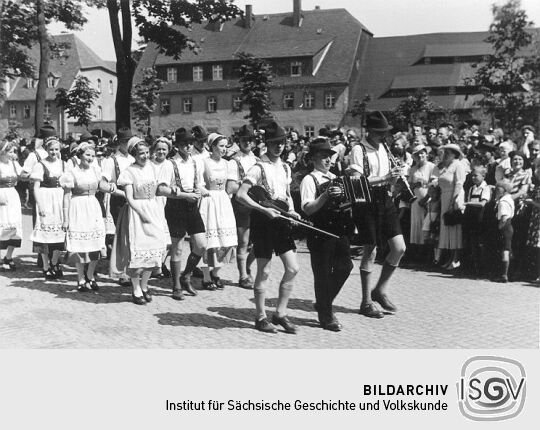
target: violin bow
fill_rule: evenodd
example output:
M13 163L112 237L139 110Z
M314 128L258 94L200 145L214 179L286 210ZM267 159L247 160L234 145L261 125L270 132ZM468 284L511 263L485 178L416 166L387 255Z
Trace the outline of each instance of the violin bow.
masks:
M315 227L300 220L296 219L292 217L288 217L283 215L278 215L278 217L286 220L290 222L296 223L300 225L318 232L334 238L340 239L340 237L336 235L320 229Z

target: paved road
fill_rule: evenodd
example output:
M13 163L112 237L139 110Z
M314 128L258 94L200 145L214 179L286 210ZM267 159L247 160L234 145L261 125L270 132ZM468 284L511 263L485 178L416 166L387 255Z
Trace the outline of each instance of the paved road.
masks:
M155 300L147 306L136 306L130 302L130 289L119 287L103 278L99 293L77 293L75 286L75 271L68 268L64 280L44 282L36 266L29 244L27 240L20 251L19 270L12 273L0 273L0 347L7 348L539 348L539 289L536 285L517 283L502 284L459 278L441 273L399 269L391 287L391 298L400 308L398 314L378 320L369 319L357 314L360 298L360 284L358 262L336 303L337 315L345 327L341 333L326 332L318 327L313 306L312 277L307 250L299 243L299 258L301 270L290 305L290 319L301 327L298 335L260 333L253 328L254 308L251 292L237 287L236 268L232 265L223 270L223 278L231 282L223 291L200 291L200 296L179 302L170 299L168 280L152 280L151 285L155 293ZM277 286L281 271L281 262L275 260L267 305L270 310L276 304ZM30 232L30 218L25 216L25 231Z

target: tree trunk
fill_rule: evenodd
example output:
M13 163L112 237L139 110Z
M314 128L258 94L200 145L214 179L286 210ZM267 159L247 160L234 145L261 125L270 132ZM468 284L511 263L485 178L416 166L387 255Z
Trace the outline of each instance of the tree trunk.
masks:
M50 58L49 49L50 51L49 44L44 13L44 7L43 0L37 0L36 3L38 33L38 40L40 48L39 78L36 95L35 118L35 135L38 136L39 130L43 124L44 120L43 121L46 99L47 79L48 75Z

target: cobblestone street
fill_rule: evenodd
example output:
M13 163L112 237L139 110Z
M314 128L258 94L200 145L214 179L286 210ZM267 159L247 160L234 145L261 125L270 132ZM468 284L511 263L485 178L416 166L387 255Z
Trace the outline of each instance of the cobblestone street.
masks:
M399 312L379 320L369 319L357 314L361 296L358 262L336 302L335 310L345 329L340 334L319 329L313 305L312 277L307 250L301 242L298 247L301 271L290 304L290 318L300 329L299 335L277 334L262 334L254 329L254 308L251 291L237 288L236 266L232 264L223 270L223 279L229 281L224 291L200 291L198 297L188 297L180 303L170 298L169 280L150 280L155 300L146 306L137 306L131 303L131 291L101 278L99 293L80 293L76 291L74 269L66 267L66 274L61 281L44 281L31 252L31 245L27 240L16 256L20 268L16 272L0 273L0 347L7 348L539 348L539 288L533 284L521 283L498 284L485 281L460 278L445 274L404 269L398 270L390 289L392 300L399 306ZM278 281L281 275L281 262L275 259L267 303L270 312L276 301ZM25 216L25 232L30 232L30 218ZM101 274L107 268L100 264Z

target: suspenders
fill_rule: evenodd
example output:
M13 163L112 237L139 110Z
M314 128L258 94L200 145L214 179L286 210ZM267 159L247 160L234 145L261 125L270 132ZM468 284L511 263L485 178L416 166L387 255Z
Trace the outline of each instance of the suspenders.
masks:
M185 192L181 182L179 171L177 164L174 159L170 160L173 166L176 184L179 188L181 192ZM190 158L193 164L194 170L194 184L193 188L196 189L198 185L197 169L197 165L194 159Z

